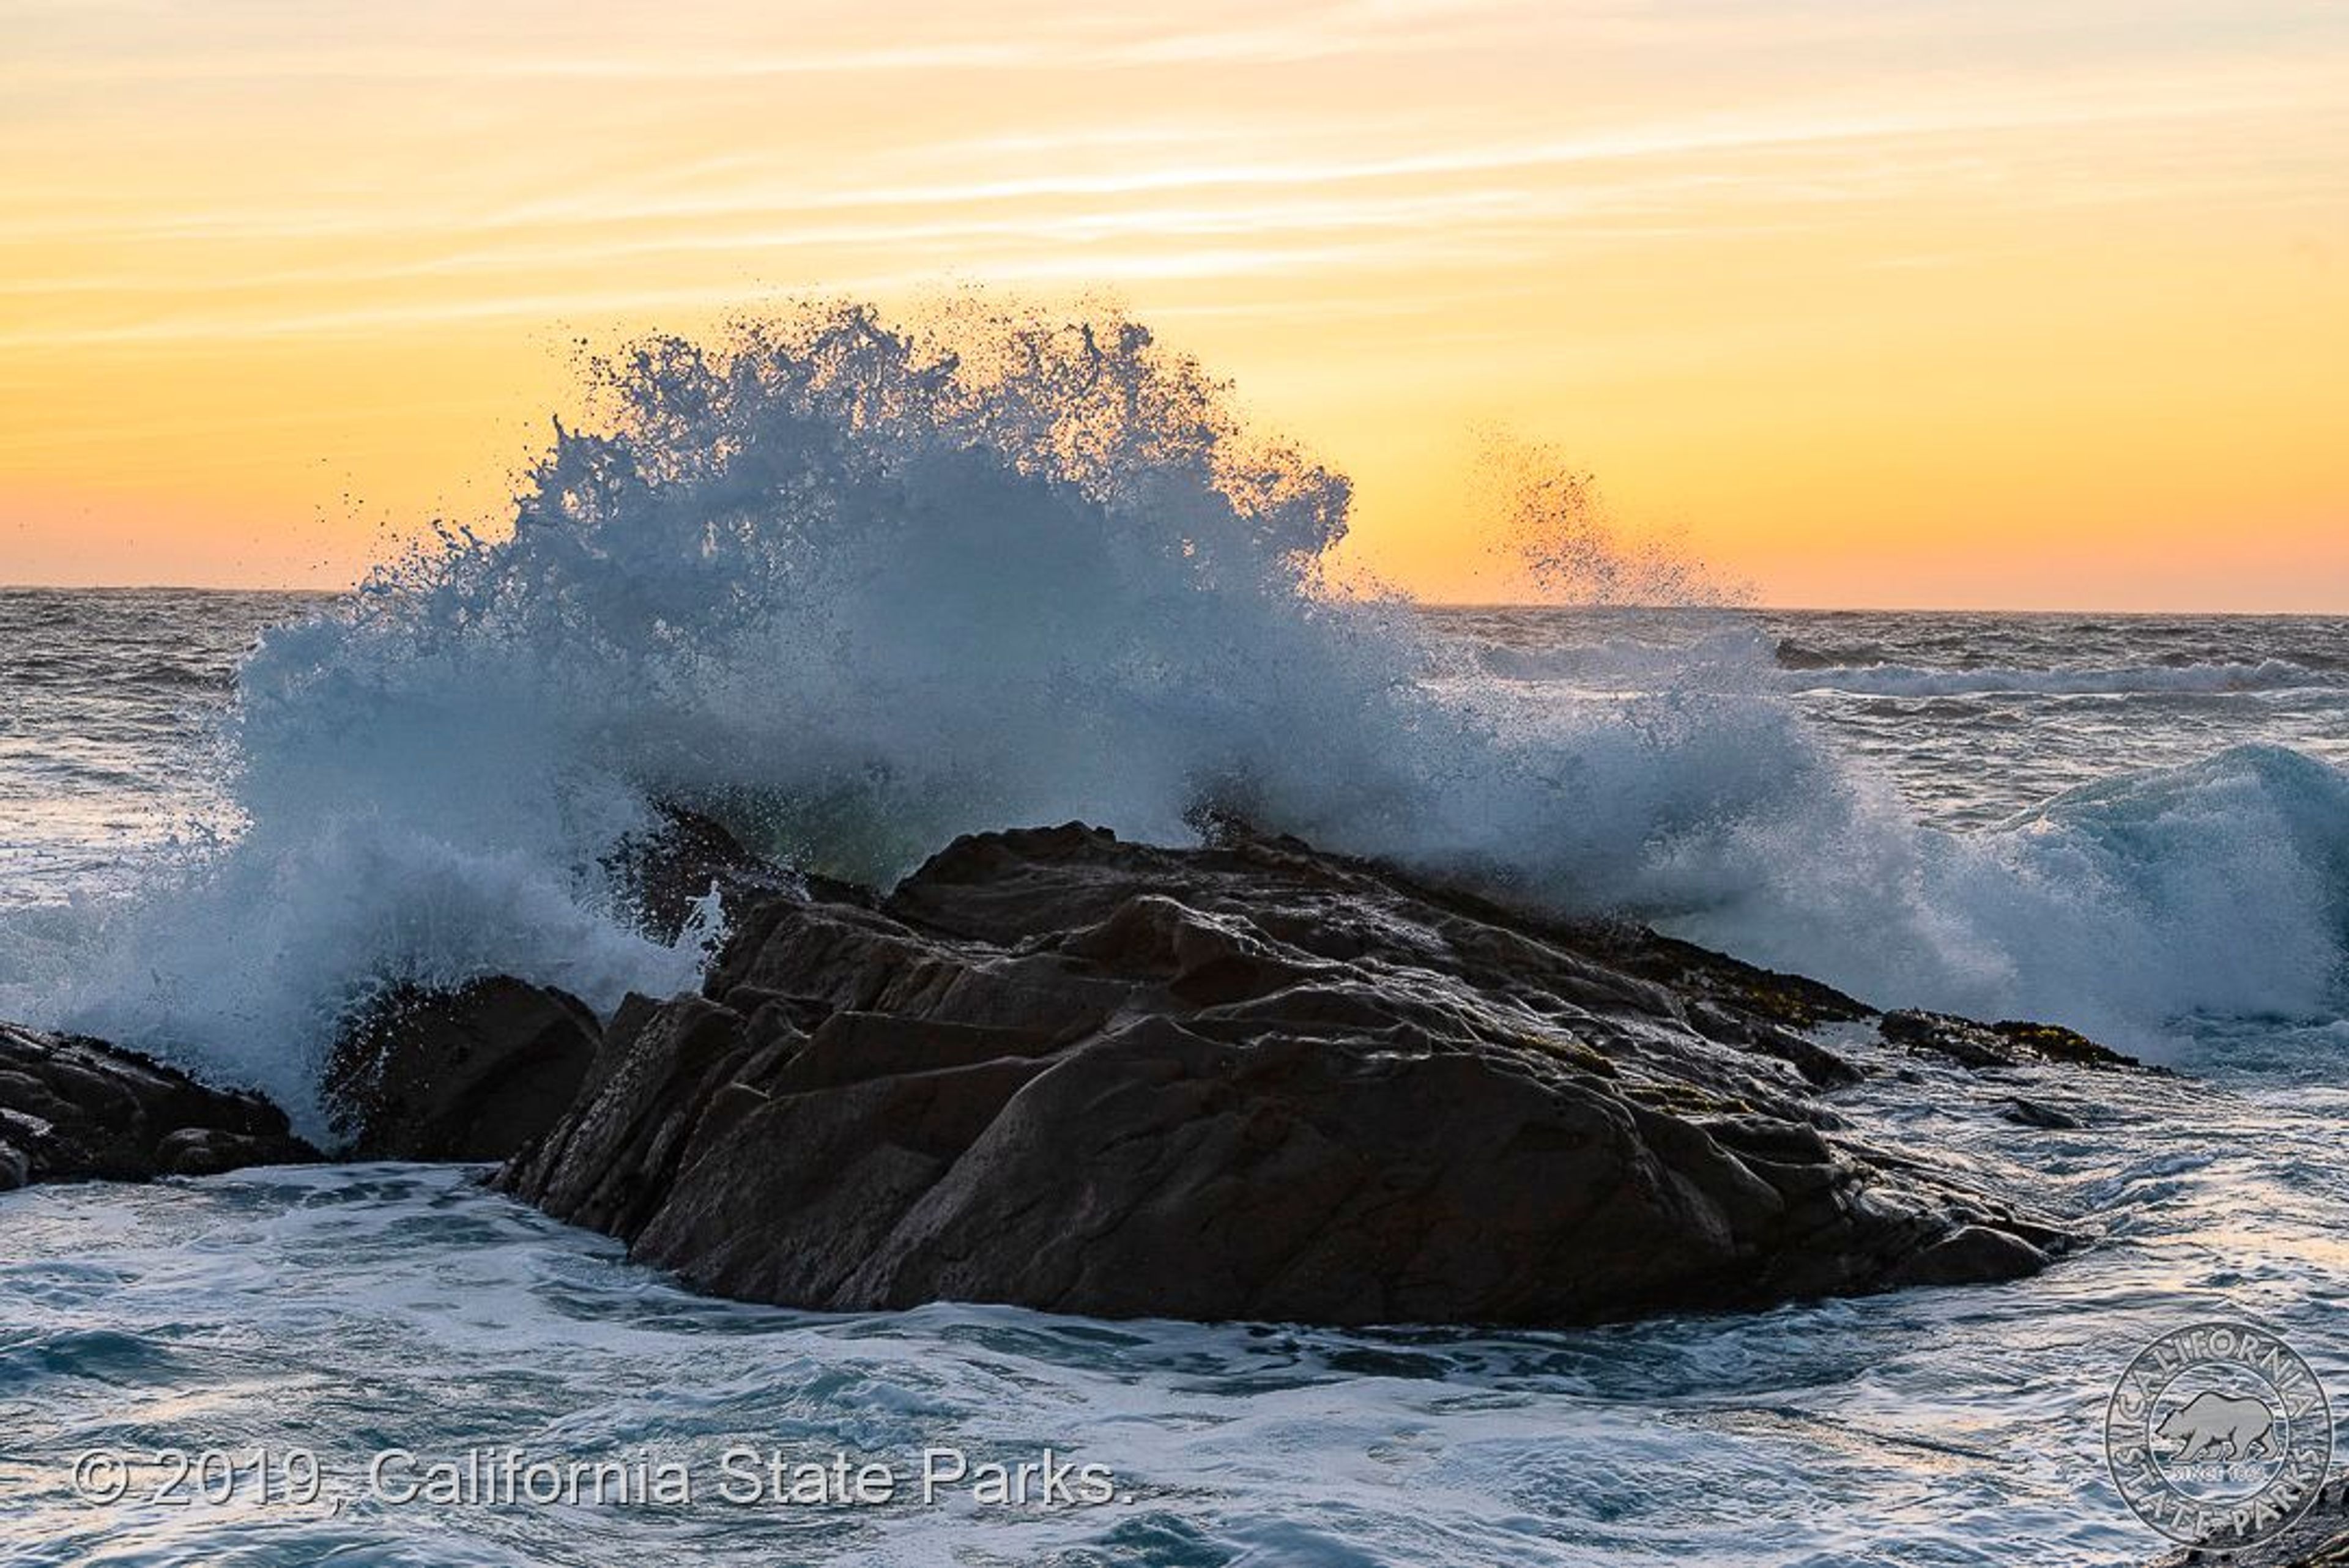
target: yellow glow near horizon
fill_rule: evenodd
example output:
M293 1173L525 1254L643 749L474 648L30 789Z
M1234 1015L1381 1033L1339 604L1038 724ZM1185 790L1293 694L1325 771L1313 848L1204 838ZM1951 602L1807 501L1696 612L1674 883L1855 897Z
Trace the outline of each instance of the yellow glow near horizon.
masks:
M1771 603L2349 610L2349 10L2276 0L1910 1L1340 0L1307 5L832 4L263 4L261 0L1 0L0 582L338 583L435 515L495 521L513 473L569 400L570 344L712 321L806 292L903 302L972 282L1050 299L1103 293L1235 381L1249 411L1358 479L1357 562L1433 597L1499 598L1516 591L1459 505L1475 428L1501 426L1560 448L1635 521L1670 529Z

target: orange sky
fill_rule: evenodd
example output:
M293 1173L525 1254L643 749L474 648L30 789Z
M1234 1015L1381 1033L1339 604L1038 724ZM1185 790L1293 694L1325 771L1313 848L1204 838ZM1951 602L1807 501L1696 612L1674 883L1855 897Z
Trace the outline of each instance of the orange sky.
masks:
M1510 591L1455 504L1478 428L1502 424L1592 469L1624 518L1671 530L1773 603L2349 610L2349 5L2271 0L1639 0L907 4L343 0L0 0L0 582L337 583L435 515L489 519L568 390L572 341L678 327L804 290L900 300L970 281L1051 298L1099 288L1237 381L1247 406L1360 480L1356 559L1432 596L1492 598Z

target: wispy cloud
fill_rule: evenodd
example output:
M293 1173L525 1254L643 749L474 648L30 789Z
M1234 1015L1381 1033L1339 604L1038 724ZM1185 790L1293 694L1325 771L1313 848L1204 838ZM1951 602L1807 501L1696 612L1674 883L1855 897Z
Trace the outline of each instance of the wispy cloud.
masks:
M1545 6L1499 0L1349 0L1223 25L1116 25L1109 13L1081 25L1022 30L1016 17L990 15L985 31L963 32L972 13L947 7L908 17L907 32L930 26L944 36L911 42L850 44L803 38L751 41L741 46L685 47L653 36L643 47L582 49L568 41L585 29L520 33L502 49L454 50L369 39L289 47L222 46L206 29L159 40L163 46L51 54L26 47L0 66L0 84L36 87L233 82L272 78L509 81L713 82L835 76L1117 69L1133 67L1278 64L1340 57L1481 47L1512 35L1554 26L1562 14ZM54 16L72 15L67 6L36 5Z
M1087 171L976 172L959 178L898 183L843 182L840 168L800 171L785 184L747 168L741 178L714 191L687 194L627 194L594 187L500 202L481 198L424 206L379 200L347 204L30 213L10 226L0 241L86 239L145 240L291 240L457 231L483 232L571 221L625 223L778 213L1132 198L1186 191L1330 188L1361 183L1547 172L1612 162L1839 145L1878 146L1967 134L1986 136L2302 112L2312 100L2341 113L2330 62L2313 62L2239 80L2076 82L2064 94L1952 95L1942 102L1773 109L1612 126L1563 137L1301 158L1232 157Z

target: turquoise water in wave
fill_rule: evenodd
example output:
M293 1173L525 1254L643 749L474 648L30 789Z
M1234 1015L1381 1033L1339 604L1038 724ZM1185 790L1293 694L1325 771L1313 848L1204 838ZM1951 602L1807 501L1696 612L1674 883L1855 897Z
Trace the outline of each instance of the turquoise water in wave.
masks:
M2318 1007L2284 1015L2167 1009L2163 1041L2200 1079L2152 1085L1989 1083L1923 1064L1865 1088L1904 1132L1957 1146L1982 1180L2068 1214L2099 1243L2033 1282L1565 1334L1328 1333L1282 1327L1098 1323L977 1306L831 1317L708 1302L443 1168L337 1167L161 1184L42 1189L0 1197L0 1564L2127 1564L2165 1544L2124 1511L2104 1477L2098 1422L2115 1377L2145 1341L2200 1316L2251 1315L2283 1330L2349 1408L2349 1233L2339 1132L2349 1106L2349 1026ZM1754 704L1784 711L1930 829L1965 841L2152 847L2145 865L2175 868L2202 846L2194 885L2251 905L2272 884L2321 911L2348 825L2330 797L2349 729L2349 627L2338 621L1853 615L1652 616L1445 611L1432 617L1432 686L1471 693L1492 712ZM235 658L259 625L303 608L276 596L2 594L0 630L0 1014L37 1006L76 965L115 897L241 824L207 758ZM865 1508L730 1503L714 1493L732 1447L819 1461L837 1451L916 1475L925 1448L958 1448L974 1465L1057 1454L1108 1468L1119 1499L1085 1508L985 1507L963 1494ZM367 1492L369 1457L397 1448L427 1463L478 1448L547 1460L680 1464L698 1483L691 1504L401 1503ZM101 1507L72 1489L77 1455L256 1449L317 1460L316 1501L257 1496L248 1471L225 1502L156 1501L165 1473L140 1467L124 1501ZM2210 926L2199 997L2253 960L2240 923ZM2083 1130L2024 1129L1993 1114L2015 1092L2074 1111ZM1735 909L1695 902L1678 918L1737 935ZM2003 893L1979 880L1942 882L1995 921Z

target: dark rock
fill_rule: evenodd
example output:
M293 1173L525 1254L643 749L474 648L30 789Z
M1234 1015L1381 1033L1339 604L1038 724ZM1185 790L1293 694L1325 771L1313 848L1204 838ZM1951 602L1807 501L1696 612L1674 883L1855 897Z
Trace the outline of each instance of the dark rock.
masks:
M2004 1019L1989 1026L2011 1046L2048 1061L2100 1068L2121 1068L2145 1069L2145 1065L2134 1057L2114 1051L2072 1030L2055 1025Z
M501 1161L544 1132L572 1103L597 1052L601 1028L589 1008L564 992L494 976L447 992L399 985L377 996L347 1023L329 1056L324 1091L330 1124L353 1158L428 1161Z
M1790 1063L1813 1086L1825 1088L1846 1087L1861 1081L1865 1075L1856 1065L1794 1029L1765 1019L1744 1016L1712 1003L1693 1002L1686 1009L1690 1026L1706 1037L1763 1052Z
M2045 1254L2020 1234L1979 1224L1965 1225L1895 1264L1887 1283L1899 1285L1945 1285L2021 1278L2035 1274L2046 1264Z
M1285 841L1230 832L1201 851L1153 850L1078 826L959 839L881 903L775 899L746 912L700 995L623 1006L570 1113L497 1180L551 1212L624 1237L637 1255L723 1295L825 1309L896 1308L948 1297L1087 1314L1377 1323L1578 1324L1656 1310L1742 1307L1830 1294L2015 1277L2042 1266L2069 1238L1912 1154L1891 1159L1845 1135L1818 1093L1862 1070L1795 1031L1867 1011L1837 992L1628 928L1554 922Z
M2016 1097L2006 1099L2002 1112L2006 1119L2016 1124L2052 1130L2077 1130L2085 1126L2081 1120L2069 1113L2036 1101Z
M803 892L802 880L745 847L731 830L714 818L674 804L658 802L654 808L656 823L649 830L623 839L603 861L604 868L642 929L662 942L675 942L685 928L694 905L715 889L730 912L761 899Z
M1923 1053L1938 1055L1975 1069L2019 1066L2021 1056L1987 1026L1954 1016L1901 1009L1885 1014L1878 1025L1883 1040Z
M214 1089L149 1057L83 1037L52 1035L0 1023L0 1191L40 1181L87 1180L145 1181L161 1175L209 1174L242 1166L311 1161L320 1158L316 1150L292 1134L285 1113L255 1093Z
M2009 1020L1987 1025L1952 1015L1915 1010L1888 1012L1878 1022L1883 1039L1922 1052L1942 1056L1974 1068L2013 1068L2038 1061L2089 1068L2144 1069L2141 1063L2058 1026Z
M2223 1544L2182 1548L2158 1560L2154 1568L2187 1568L2187 1564L2224 1563L2230 1568L2349 1568L2349 1527L2344 1527L2344 1513L2349 1513L2349 1479L2323 1483L2302 1514L2268 1537L2247 1545L2229 1540Z

